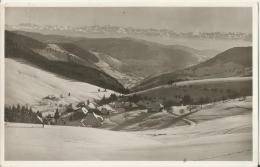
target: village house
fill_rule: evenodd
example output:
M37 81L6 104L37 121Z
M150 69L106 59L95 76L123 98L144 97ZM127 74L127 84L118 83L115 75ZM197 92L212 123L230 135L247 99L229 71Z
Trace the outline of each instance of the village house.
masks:
M146 108L150 105L151 105L152 102L148 100L141 100L137 102L137 104L139 107L143 107Z
M121 112L125 112L125 111L130 109L132 106L133 105L129 102L117 101L115 102L110 104L115 111L121 113Z
M101 106L97 107L97 108L102 114L109 115L110 113L114 113L117 111L114 109L109 105L105 105Z
M91 111L88 109L86 109L88 108L84 106L80 108L82 109L81 110L85 115L82 119L81 121L80 121L83 126L96 127L97 127L101 126L104 120L104 118L102 116L98 115L93 111Z
M83 118L81 122L84 126L93 127L100 127L102 125L103 119L101 116L99 116L93 112L88 112L84 118L84 120Z
M189 113L189 111L186 106L173 106L170 108L170 112L177 115L184 115Z
M141 101L137 102L137 105L140 107L148 109L148 112L160 112L162 111L164 107L159 101L154 100L150 101L152 100L139 100Z
M148 112L161 112L162 111L164 107L161 103L157 102L153 102L151 103L147 106Z

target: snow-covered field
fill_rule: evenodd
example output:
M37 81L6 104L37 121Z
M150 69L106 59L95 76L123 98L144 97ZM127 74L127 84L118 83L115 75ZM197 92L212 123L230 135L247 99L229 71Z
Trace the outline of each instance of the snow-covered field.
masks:
M214 105L207 105L200 111L193 114L202 115L210 115L212 118L202 121L196 121L196 117L188 116L197 123L194 125L172 126L161 129L154 129L134 131L115 131L82 127L54 126L47 126L43 128L39 125L12 123L6 123L5 136L5 159L8 160L154 160L189 160L204 160L208 161L219 160L237 160L241 161L245 160L249 161L252 160L252 102L249 96L245 101L239 101L238 99L225 102L224 104L220 102ZM227 114L223 117L219 117L225 113L231 112L232 114ZM232 111L227 110L229 107ZM154 117L149 118L154 120Z

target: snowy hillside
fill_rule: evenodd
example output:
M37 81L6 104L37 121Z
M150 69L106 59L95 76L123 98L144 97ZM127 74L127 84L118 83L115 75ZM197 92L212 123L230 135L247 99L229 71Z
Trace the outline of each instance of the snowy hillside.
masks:
M107 96L114 92L107 89L107 92L98 92L98 88L102 90L104 89L87 83L70 80L45 71L38 68L12 59L7 58L5 59L6 67L6 82L5 80L6 87L6 91L5 104L9 105L21 103L19 104L33 104L36 102L49 95L55 95L60 96L61 94L65 95L70 92L72 96L70 100L71 102L78 101L95 98L102 98L104 94Z

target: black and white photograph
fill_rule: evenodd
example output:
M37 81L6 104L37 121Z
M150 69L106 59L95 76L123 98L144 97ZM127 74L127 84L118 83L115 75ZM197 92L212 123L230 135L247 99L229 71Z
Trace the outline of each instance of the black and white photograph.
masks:
M255 154L254 135L258 135L253 126L257 113L257 105L255 99L259 88L253 86L258 69L254 64L255 59L254 50L254 30L253 6L247 6L104 6L16 6L5 6L4 21L4 55L2 60L4 64L4 161L136 161L179 161L183 162L196 161L220 161L231 162L235 161L252 162Z

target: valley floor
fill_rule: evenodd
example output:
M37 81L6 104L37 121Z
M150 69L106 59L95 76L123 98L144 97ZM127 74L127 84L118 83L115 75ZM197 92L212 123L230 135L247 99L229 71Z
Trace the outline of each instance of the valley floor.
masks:
M252 160L252 101L250 96L245 101L231 100L224 103L220 102L214 105L209 105L200 111L188 116L188 120L194 120L195 124L190 124L179 126L170 126L165 128L130 131L113 131L104 129L100 129L81 127L57 126L47 126L43 129L40 125L32 124L6 123L5 127L5 159L8 160L149 160L153 161L162 160L173 160L180 161L203 160L208 161L223 160L231 161L235 160L244 161L248 161ZM224 113L233 113L226 116ZM198 120L195 118L205 118Z

